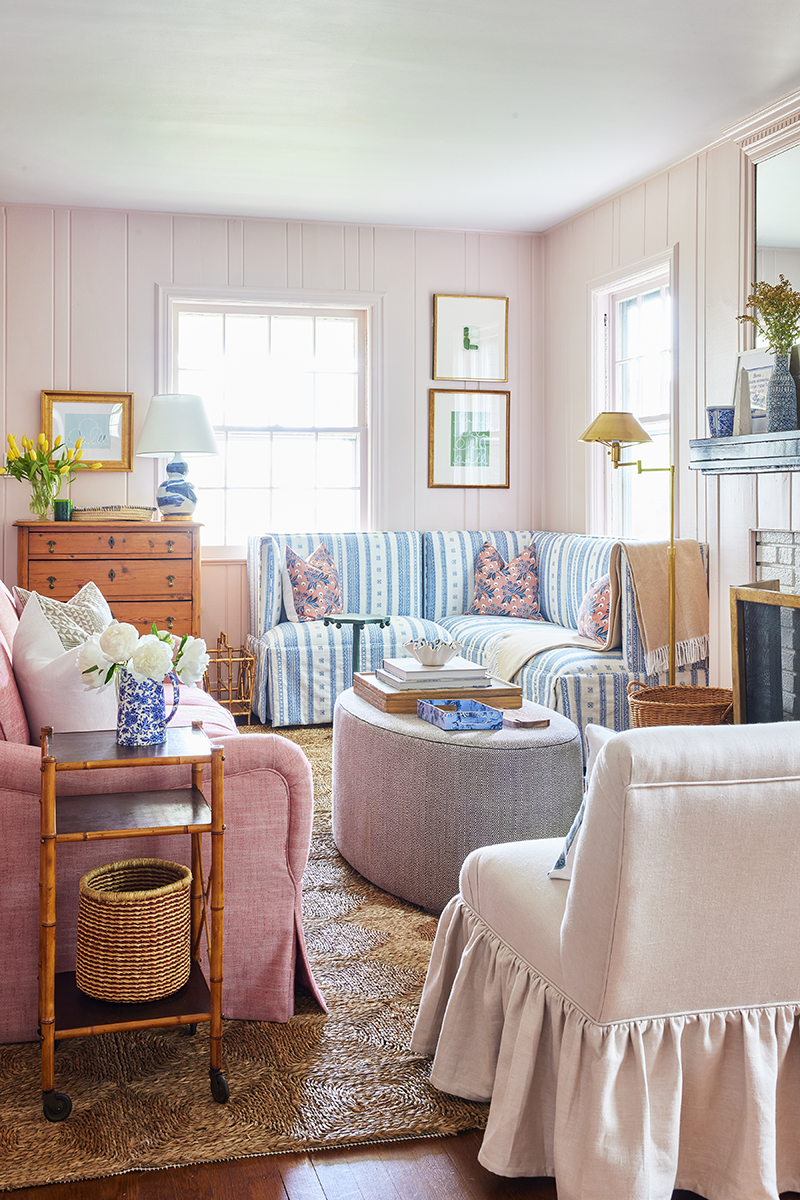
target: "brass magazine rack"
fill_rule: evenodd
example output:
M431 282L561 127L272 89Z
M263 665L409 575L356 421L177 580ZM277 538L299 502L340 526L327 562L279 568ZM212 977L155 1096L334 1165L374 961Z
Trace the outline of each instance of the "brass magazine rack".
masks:
M208 650L210 661L204 677L204 689L234 716L246 716L248 726L252 721L251 708L256 658L243 648L233 648L228 645L226 633L221 632L217 640L217 648Z

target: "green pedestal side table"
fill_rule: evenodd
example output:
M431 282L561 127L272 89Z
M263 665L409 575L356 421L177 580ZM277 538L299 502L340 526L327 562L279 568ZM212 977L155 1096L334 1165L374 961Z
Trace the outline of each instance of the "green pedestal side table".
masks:
M340 629L346 624L353 626L352 665L353 674L360 671L360 638L361 632L366 625L376 624L381 628L388 628L392 617L372 614L335 614L323 617L323 624L326 626L335 625L336 629Z

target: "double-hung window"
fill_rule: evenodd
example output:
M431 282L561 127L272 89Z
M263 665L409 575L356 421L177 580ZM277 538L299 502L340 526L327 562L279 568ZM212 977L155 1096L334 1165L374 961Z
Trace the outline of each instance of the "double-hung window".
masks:
M202 522L205 545L243 546L249 534L271 529L288 531L308 529L356 530L367 526L367 477L366 312L355 309L224 304L176 301L172 306L171 355L172 391L202 395L218 443L218 457L191 458L189 476L199 493L195 519Z
M595 374L595 411L620 410L632 412L653 441L623 447L622 460L641 460L643 468L669 467L671 461L673 392L673 325L669 263L594 293L597 368ZM670 479L668 470L639 474L634 467L611 468L609 458L605 458L605 470L593 495L600 512L595 514L595 527L608 535L646 540L660 540L669 537Z

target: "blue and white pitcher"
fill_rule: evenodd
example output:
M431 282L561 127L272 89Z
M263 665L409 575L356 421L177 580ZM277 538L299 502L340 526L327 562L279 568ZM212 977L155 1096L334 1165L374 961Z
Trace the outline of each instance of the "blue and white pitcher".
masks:
M164 685L149 678L138 683L131 673L123 669L117 673L118 691L117 744L125 746L145 746L162 744L166 739L166 725L175 715L179 701L179 679L172 671L169 676L173 686L173 701L171 713L166 717Z

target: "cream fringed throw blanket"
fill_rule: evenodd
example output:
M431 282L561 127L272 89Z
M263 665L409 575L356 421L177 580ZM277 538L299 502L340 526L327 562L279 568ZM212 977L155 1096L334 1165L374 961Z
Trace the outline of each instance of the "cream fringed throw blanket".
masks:
M636 611L645 651L645 667L648 674L666 672L669 666L668 543L630 543L625 546L634 594ZM676 580L676 666L687 665L705 659L708 653L709 607L706 575L698 542L689 539L676 542L675 576Z

